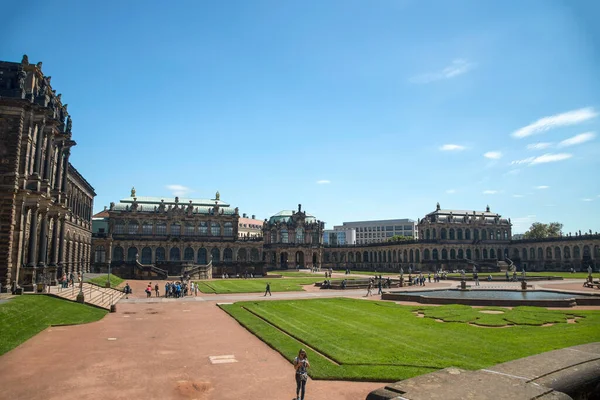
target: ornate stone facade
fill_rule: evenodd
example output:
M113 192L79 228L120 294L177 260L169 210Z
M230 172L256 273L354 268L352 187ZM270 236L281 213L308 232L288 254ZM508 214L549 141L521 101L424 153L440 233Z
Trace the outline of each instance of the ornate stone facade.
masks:
M167 200L155 197L137 197L133 188L131 196L121 200L119 204L111 203L110 208L100 214L105 216L93 222L99 226L104 223L107 227L106 232L94 231L95 267L102 268L105 263L114 267L133 263L137 260L143 265L152 265L168 271L170 275L178 275L184 265L208 265L212 260L213 274L253 272L262 273L262 237L238 237L239 215L238 208L231 208L229 204L222 201L218 192L214 199L181 199Z
M426 215L419 223L420 240L356 246L325 247L323 264L327 267L385 271L398 271L401 267L406 272L410 270L432 271L441 270L468 269L476 265L482 270L498 270L506 267L511 262L530 271L553 270L585 270L591 265L596 272L600 267L600 235L591 233L538 240L511 240L511 226L510 219L504 219L501 215L490 212L489 206L485 212L450 210L441 210L438 204L435 211Z
M32 289L35 283L52 283L62 271L82 271L89 267L91 235L91 216L93 205L94 190L69 162L71 148L76 144L72 139L72 121L67 108L51 85L51 78L42 74L42 63L30 64L25 55L21 63L0 62L0 225L0 287L3 292L22 284L26 290Z
M268 265L279 268L298 267L302 268L321 267L322 262L323 234L325 223L318 220L313 216L301 210L301 205L298 205L298 211L284 210L266 220L263 226L264 246L264 257Z

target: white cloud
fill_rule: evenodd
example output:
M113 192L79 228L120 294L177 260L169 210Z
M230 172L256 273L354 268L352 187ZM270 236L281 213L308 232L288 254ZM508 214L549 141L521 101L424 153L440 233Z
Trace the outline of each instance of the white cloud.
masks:
M550 188L549 186L545 185L541 185L539 186L535 186L534 189L541 190Z
M456 193L456 190L454 189L450 189L446 190L447 195L448 194L452 194Z
M525 196L521 194L513 194L512 197L515 198L522 198Z
M455 59L447 66L440 71L426 73L418 75L413 77L408 80L412 83L421 84L429 83L440 80L449 79L462 75L474 68L475 64L462 59Z
M193 190L189 188L182 185L174 184L170 184L172 185L167 185L166 188L171 191L174 196L185 196L191 192Z
M484 157L491 159L495 159L496 160L501 158L502 157L502 153L499 151L489 151L484 154Z
M534 134L550 130L556 127L574 125L594 118L599 114L592 109L594 108L589 107L550 116L544 117L530 124L515 131L510 135L516 138L522 138L530 136Z
M496 190L486 190L481 193L486 194L495 194L499 192Z
M555 162L566 160L572 157L572 154L566 153L548 153L543 155L535 157L529 157L525 159L512 161L511 165L525 164L532 165L542 164L546 163Z
M567 147L587 142L594 139L596 135L594 132L584 132L586 133L579 134L572 137L564 140L558 143L558 147Z
M319 180L315 183L320 184L329 184L332 182L329 180Z
M505 175L516 175L520 173L520 169L512 169L508 171L503 175L507 176Z
M528 215L524 217L520 217L512 218L511 221L512 225L513 223L512 230L514 232L524 232L528 230L533 222L537 222L534 220L536 219L536 215Z
M439 148L439 150L444 151L461 151L466 149L466 147L461 145L453 144L445 144Z
M537 142L539 143L535 143L529 144L525 147L529 150L540 150L548 148L552 146L554 144L550 142Z
M594 200L591 198L583 198L582 201L586 202L590 202Z

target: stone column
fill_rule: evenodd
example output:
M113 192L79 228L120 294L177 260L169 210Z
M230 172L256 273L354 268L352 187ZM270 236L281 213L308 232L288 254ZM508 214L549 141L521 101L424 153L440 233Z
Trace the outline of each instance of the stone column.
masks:
M28 260L27 267L35 267L36 263L36 259L35 259L37 247L37 237L38 239L37 230L37 207L31 207L31 218L29 240L28 256Z
M40 175L41 167L41 158L43 138L44 133L45 125L43 122L42 124L38 124L38 132L36 144L36 151L34 161L34 175Z
M68 172L68 166L69 162L70 150L66 148L63 164L63 171L62 182L61 191L66 193L67 192Z
M53 152L54 144L53 146L54 142L52 135L48 133L46 143L46 156L44 166L44 177L43 175L44 180L48 181L49 183L51 176L51 163Z
M41 224L39 240L39 253L37 266L40 268L45 268L47 263L48 233L48 216L46 211L41 214Z
M64 161L64 148L62 142L59 148L58 155L56 163L57 163L57 167L56 176L54 184L54 189L58 191L61 189L62 184L62 180Z
M59 255L60 251L59 249L62 245L62 240L59 244L59 234L62 239L63 233L61 228L59 230L60 220L59 215L53 216L53 232L51 248L52 260L51 258L49 266L57 266L59 261ZM60 234L59 231L60 230Z

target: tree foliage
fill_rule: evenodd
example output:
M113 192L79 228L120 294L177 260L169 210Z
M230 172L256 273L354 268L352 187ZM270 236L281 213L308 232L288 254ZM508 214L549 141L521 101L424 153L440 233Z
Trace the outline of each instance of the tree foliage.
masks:
M552 237L558 237L562 235L563 224L558 222L552 222L548 224L538 222L534 222L531 226L528 231L524 235L524 239L542 239Z

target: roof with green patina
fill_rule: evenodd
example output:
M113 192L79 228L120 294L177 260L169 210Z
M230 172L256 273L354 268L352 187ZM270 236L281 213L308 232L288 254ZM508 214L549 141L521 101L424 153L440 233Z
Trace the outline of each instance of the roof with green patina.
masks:
M287 223L291 220L293 215L297 213L297 211L291 210L283 210L270 217L269 222L270 223L283 222ZM316 218L312 215L308 213L304 213L306 218L305 221L310 223L312 222L316 222Z
M181 198L152 197L143 196L137 197L129 197L121 199L120 203L132 204L135 200L139 204L157 205L158 207L163 201L165 205L173 205L178 204L181 206L187 206L191 201L193 206L214 206L216 202L220 207L229 207L229 204L220 200L212 199L203 199ZM175 201L177 198L178 202Z

